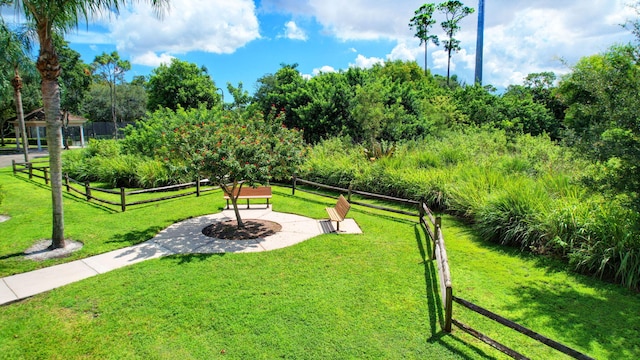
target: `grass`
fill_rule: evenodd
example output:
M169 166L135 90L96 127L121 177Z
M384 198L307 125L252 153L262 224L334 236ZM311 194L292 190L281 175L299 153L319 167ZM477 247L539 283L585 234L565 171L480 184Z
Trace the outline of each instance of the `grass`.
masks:
M93 277L0 309L0 358L60 359L79 358L121 359L198 359L202 358L263 359L283 358L304 359L404 359L408 358L467 359L505 358L496 351L457 329L451 334L442 333L434 263L423 259L431 250L416 219L353 206L350 214L365 232L360 235L326 234L288 248L263 253L173 256L149 261ZM481 241L475 232L453 218L445 217L443 221L456 294L597 358L640 358L640 349L636 340L640 335L640 299L637 294L594 279L565 272L563 264ZM188 217L218 211L223 205L222 194L210 193L199 198L189 197L132 209L122 214L69 196L65 198L67 233L86 243L78 258L146 240L168 224ZM0 263L5 274L26 271L37 265L21 259L18 253L40 238L47 238L49 189L0 169L0 182L8 194L0 210L13 218L1 224ZM558 353L455 306L453 317L534 358L561 358ZM275 187L273 209L318 218L327 217L323 209L336 201L300 192L293 197L288 189ZM14 236L4 236L10 225Z

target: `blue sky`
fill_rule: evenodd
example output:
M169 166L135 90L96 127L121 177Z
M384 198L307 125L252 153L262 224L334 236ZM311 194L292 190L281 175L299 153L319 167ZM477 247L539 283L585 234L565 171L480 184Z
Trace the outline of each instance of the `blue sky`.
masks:
M354 66L369 67L378 62L393 60L414 60L423 67L424 50L407 25L415 10L422 5L423 1L397 0L173 0L171 8L161 19L154 17L148 6L139 3L115 16L105 16L91 20L88 29L84 24L66 36L72 48L81 53L84 61L90 63L99 54L115 50L134 65L128 75L149 75L154 68L174 57L206 67L218 87L226 89L226 83L243 82L245 89L254 92L256 80L266 74L276 72L282 64L298 63L300 72L309 77L321 72L336 71ZM485 0L484 83L500 88L519 83L531 72L550 71L563 75L580 57L604 51L612 44L630 42L633 38L620 24L638 15L626 5L629 0L535 0ZM457 36L463 49L452 57L452 72L468 84L473 81L475 63L477 12L460 22L462 29ZM442 48L430 44L428 63L432 72L446 75L446 54ZM438 22L431 31L442 37L443 33ZM2 11L6 20L11 20L13 9ZM477 9L478 1L468 1L464 4Z

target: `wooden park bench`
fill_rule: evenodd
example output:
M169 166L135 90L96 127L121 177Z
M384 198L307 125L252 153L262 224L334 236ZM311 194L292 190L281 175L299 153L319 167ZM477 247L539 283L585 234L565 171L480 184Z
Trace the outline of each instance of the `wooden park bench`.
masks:
M340 195L336 204L335 207L329 207L325 209L329 215L330 221L336 221L337 225L336 230L337 233L339 230L339 226L340 222L344 221L345 217L350 209L350 205L348 201L344 197L343 195Z
M247 208L251 208L249 204L250 199L267 199L267 209L269 206L269 201L272 197L271 187L262 187L243 187L239 188L240 194L237 199L247 199ZM229 202L230 198L225 192L224 197L227 202L227 209L231 208ZM238 194L238 190L237 187L234 191L234 196Z

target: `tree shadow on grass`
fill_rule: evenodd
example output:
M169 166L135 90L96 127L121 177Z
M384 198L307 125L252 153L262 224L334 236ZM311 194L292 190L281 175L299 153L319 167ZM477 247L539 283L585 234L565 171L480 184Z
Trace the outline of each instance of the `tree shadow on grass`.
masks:
M205 261L213 257L224 257L227 253L208 253L204 254L199 253L195 254L179 254L162 257L161 260L166 261L171 261L178 265L181 265Z
M640 344L637 340L640 336L640 314L637 309L640 303L637 293L617 285L571 271L570 266L565 262L555 258L530 253L517 248L501 245L483 240L474 229L467 226L455 226L461 229L458 233L465 237L471 244L492 253L521 260L524 266L542 270L543 277L537 280L513 279L518 286L512 287L507 291L517 295L512 297L514 301L502 306L505 312L517 314L517 318L509 319L553 339L556 334L562 334L562 340L554 339L579 351L587 353L593 352L595 347L602 349L612 357L627 358L640 358Z
M124 246L128 246L138 244L153 238L157 233L163 229L162 227L158 226L153 226L143 230L133 230L126 233L116 234L111 237L106 243L116 243L121 244Z
M637 295L622 289L605 288L594 293L587 293L578 291L569 285L538 283L531 283L517 289L519 296L517 302L506 307L509 311L519 312L521 318L543 325L540 331L544 334L544 328L549 328L560 334L570 342L569 347L578 346L588 352L592 352L595 345L605 349L609 356L620 358L640 358L640 315Z
M21 253L16 253L4 255L0 256L0 260L4 260L16 257L21 257L25 255L24 252L19 252Z
M452 346L446 341L451 339L462 344L474 352L475 354L484 358L495 358L485 353L482 349L468 343L453 334L445 332L441 330L444 326L444 314L442 302L440 298L439 283L437 272L437 265L435 261L430 258L433 252L433 248L431 240L425 228L420 224L416 224L414 230L416 241L424 266L425 288L429 316L430 332L433 335L426 340L431 343L437 343L462 358L467 359L471 359L471 357Z

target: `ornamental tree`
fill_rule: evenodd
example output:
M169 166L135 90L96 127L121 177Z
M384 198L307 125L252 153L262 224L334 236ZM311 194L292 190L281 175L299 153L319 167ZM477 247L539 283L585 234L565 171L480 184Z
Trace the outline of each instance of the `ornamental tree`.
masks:
M206 120L207 116L194 116L202 120L173 128L167 136L174 146L169 152L171 158L182 163L189 172L202 178L207 178L213 183L218 185L231 199L239 228L244 226L237 205L237 198L243 185L253 186L258 183L267 183L274 178L281 179L291 175L302 163L305 149L301 131L286 128L278 121L266 122L261 114L247 112L240 114L236 112L218 112L199 109L200 112L206 112L215 115Z

